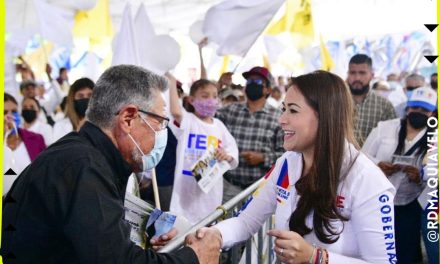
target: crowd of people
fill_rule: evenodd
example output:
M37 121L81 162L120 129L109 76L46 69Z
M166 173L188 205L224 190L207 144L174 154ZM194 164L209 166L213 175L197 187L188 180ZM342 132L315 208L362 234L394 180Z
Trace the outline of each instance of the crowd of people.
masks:
M87 78L78 79L70 85L67 70L62 68L57 79L52 78L50 65L45 68L49 81L47 89L37 83L29 66L25 63L16 69L21 73L20 98L4 93L4 165L3 198L15 202L4 204L2 226L14 226L15 231L2 234L2 256L14 251L16 264L35 261L75 263L215 263L221 248L228 248L251 237L270 216L275 215L275 229L268 233L275 238L274 252L282 263L422 263L422 240L428 231L422 222L426 215L426 204L418 199L426 190L428 177L424 171L427 165L428 137L437 131L427 126L429 117L437 117L437 73L432 74L429 83L419 73L389 74L385 80L374 76L373 59L362 53L350 58L346 80L330 72L318 71L287 78L281 76L275 79L267 68L256 66L241 74L247 82L244 86L233 84L233 72L223 73L216 82L207 79L201 55L202 78L189 85L189 93L185 93L181 83L170 73L160 76L139 67L127 65L113 66L106 70L96 83ZM147 177L154 168L156 172L162 210L169 211L185 218L194 225L218 207L264 176L264 182L245 204L238 216L200 230L186 239L186 246L171 254L160 254L151 249L143 250L130 242L123 204L129 178L136 178L141 198L154 204L154 191ZM199 185L194 166L211 151L215 161L225 166L225 172L207 193ZM429 263L438 263L438 244L424 240ZM176 235L174 231L151 242L155 248L164 244ZM163 92L168 89L170 97L165 97Z

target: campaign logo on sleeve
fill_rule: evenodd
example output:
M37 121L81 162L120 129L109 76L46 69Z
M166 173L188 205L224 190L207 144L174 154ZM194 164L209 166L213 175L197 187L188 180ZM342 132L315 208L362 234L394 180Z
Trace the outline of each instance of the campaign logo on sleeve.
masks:
M259 185L257 189L253 192L241 208L235 215L236 216L238 216L241 212L245 210L249 204L253 201L254 198L258 196L260 191L265 185L273 170L275 166L274 164L266 174L265 173L264 179Z
M277 202L281 204L283 204L286 202L290 195L290 188L288 171L288 167L287 160L284 160L284 162L280 171L279 176L277 182Z

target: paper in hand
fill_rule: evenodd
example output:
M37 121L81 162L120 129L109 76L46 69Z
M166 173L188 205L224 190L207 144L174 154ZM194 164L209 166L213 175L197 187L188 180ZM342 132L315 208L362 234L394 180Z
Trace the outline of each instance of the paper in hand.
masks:
M176 216L166 212L164 212L158 209L154 209L149 218L146 227L146 231L147 235L149 238L158 237L164 234L169 232L173 227L176 220Z
M222 179L222 175L231 168L230 164L226 161L218 161L215 157L216 149L211 146L209 146L206 151L196 163L192 168L192 173L198 183L199 186L204 193L208 193L217 183L218 181Z
M415 166L416 164L416 158L412 156L392 155L392 163L395 164L403 165L408 166Z

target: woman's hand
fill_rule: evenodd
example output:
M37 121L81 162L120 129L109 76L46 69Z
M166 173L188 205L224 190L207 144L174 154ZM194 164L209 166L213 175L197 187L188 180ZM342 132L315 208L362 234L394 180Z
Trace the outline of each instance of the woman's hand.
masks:
M292 231L287 231L277 230L273 229L268 232L268 235L275 237L275 245L274 249L276 253L277 257L281 262L291 264L307 263L312 256L313 255L314 247L303 239L303 237L297 233Z
M186 245L190 245L196 241L204 238L209 235L210 237L214 237L220 244L221 247L222 243L222 237L220 232L217 228L213 227L203 227L199 229L196 233L188 235L185 239L185 243Z
M390 163L392 162L386 162L382 161L378 163L378 167L383 171L385 175L389 177L390 176L401 169L401 165L395 164Z
M404 166L403 171L404 172L405 172L409 179L411 181L415 183L420 183L420 173L419 169L413 166Z

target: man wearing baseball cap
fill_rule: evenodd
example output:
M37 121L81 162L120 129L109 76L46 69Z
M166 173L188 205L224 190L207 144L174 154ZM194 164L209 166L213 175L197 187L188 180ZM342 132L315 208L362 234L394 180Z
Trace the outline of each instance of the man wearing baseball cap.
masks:
M429 148L434 148L429 140L435 132L433 128L428 126L428 119L435 115L437 99L437 95L433 89L426 87L422 87L414 90L407 104L405 117L401 119L395 119L379 122L377 127L373 129L361 150L370 157L382 170L396 188L396 195L394 199L394 208L395 212L394 227L397 259L404 262L413 260L417 256L420 243L420 230L427 232L426 224L421 225L421 219L427 219L426 215L429 211L427 199L421 199L427 180L434 175L437 179L437 173L422 173L426 163ZM438 263L438 245L425 240L425 245L430 259L430 263Z
M228 171L224 176L225 180L224 187L224 201L228 200L253 183L264 175L275 161L279 157L283 154L283 133L277 119L281 116L281 111L269 105L266 100L271 91L271 86L274 82L271 74L267 68L261 67L253 67L252 69L242 74L246 81L245 93L247 101L243 103L236 103L225 107L217 111L217 116L227 127L237 142L239 148L240 158L238 167L234 170Z

